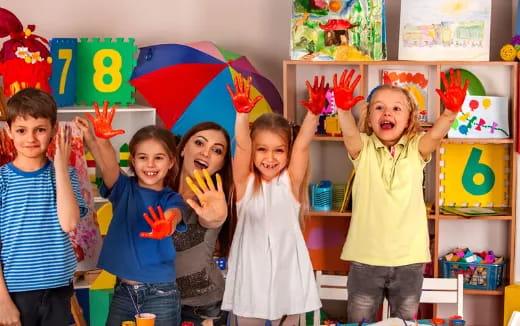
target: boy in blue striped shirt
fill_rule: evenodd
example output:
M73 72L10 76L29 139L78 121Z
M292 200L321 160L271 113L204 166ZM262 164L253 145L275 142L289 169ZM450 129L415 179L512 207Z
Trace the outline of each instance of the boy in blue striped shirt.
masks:
M56 104L52 96L40 90L29 88L16 93L7 103L7 130L14 143L17 154L13 162L0 166L0 325L49 326L69 325L70 318L70 299L73 292L72 283L73 273L76 267L76 259L67 233L76 228L80 217L85 216L88 210L82 198L77 175L74 169L68 167L71 150L70 128L58 128ZM53 136L56 136L56 153L53 161L48 160L46 153Z

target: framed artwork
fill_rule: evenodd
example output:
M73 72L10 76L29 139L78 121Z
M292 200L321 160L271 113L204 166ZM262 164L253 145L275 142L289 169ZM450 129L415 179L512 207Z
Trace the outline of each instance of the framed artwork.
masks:
M342 60L357 61L386 60L386 38L385 5L384 0L293 0L291 26L291 38L290 43L291 59L300 60Z
M489 61L491 14L491 0L473 0L469 1L453 0L440 0L436 1L426 0L401 0L401 8L399 42L399 51L398 56L399 60L414 60L485 61Z

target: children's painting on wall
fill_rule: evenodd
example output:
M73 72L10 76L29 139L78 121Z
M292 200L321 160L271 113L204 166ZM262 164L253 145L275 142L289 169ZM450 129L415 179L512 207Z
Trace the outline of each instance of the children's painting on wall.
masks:
M324 61L331 60L366 61L386 59L386 40L385 9L384 0L293 0L291 27L291 59Z
M491 13L491 0L401 0L401 8L399 42L399 60L456 60L485 61L489 60Z
M508 102L508 97L478 96L472 96L468 95L463 103L461 112L459 112L451 128L448 133L448 138L499 138L510 138L509 125Z

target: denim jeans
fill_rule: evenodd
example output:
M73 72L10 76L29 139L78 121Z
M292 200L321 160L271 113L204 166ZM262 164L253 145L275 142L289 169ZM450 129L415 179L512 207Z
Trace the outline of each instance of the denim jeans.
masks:
M366 321L376 321L376 314L385 296L389 300L392 317L398 317L406 319L412 319L418 310L420 297L422 289L423 275L424 264L420 263L394 267L378 266L368 265L356 262L351 262L347 283L348 294L347 311L347 318L349 323L356 323L365 318Z
M214 326L226 325L227 317L227 311L221 311L221 301L203 306L192 306L182 305L181 309L182 319L183 323L185 321L193 322L195 326L201 326L203 320L213 320Z
M27 326L65 326L69 325L71 319L70 310L71 309L70 302L73 291L72 282L70 285L57 288L31 291L17 292L10 293L10 297L19 311L22 325Z
M123 321L131 321L135 320L136 310L135 305L137 305L139 312L146 313L152 313L156 315L155 326L176 326L180 325L180 296L175 282L133 285L118 281L114 289L114 292L106 325L109 326L120 326Z

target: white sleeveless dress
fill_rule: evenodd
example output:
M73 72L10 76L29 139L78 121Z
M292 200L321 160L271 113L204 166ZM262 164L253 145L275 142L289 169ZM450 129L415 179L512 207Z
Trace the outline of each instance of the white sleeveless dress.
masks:
M309 255L300 227L298 219L300 204L293 196L288 173L284 171L281 175L270 182L263 182L259 192L253 193L254 175L250 174L244 198L237 205L238 222L231 248L224 296L222 306L223 310L233 311L237 316L276 320L287 314L298 314L319 309L321 305Z

